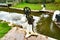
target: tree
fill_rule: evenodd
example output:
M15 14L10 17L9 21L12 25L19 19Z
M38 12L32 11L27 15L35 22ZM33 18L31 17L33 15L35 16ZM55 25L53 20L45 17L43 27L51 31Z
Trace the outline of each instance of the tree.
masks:
M52 3L56 2L54 1L56 0L51 0Z
M26 3L28 3L28 0L25 0Z

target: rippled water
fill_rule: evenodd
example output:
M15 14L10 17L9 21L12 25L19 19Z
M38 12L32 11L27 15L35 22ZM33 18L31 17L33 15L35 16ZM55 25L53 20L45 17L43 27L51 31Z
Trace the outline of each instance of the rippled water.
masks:
M23 28L25 28L29 25L27 20L25 16L27 16L23 14L13 13L8 12L0 11L0 20L3 20L7 22L11 22L11 23L23 26ZM40 18L36 16L33 16L34 22L34 28L36 28L37 23Z
M46 35L57 39L60 40L60 28L57 27L53 21L52 23L52 16L50 14L49 17L45 18L47 17L42 17L39 21L37 25L36 29L38 33Z

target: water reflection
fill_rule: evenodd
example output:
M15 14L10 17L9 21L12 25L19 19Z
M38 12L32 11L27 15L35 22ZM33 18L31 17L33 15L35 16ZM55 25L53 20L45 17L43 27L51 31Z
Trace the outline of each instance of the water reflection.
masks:
M36 28L36 29L38 33L46 35L60 40L60 30L54 23L53 21L52 23L52 16L50 14L48 17L44 17L42 16L38 23L38 24Z
M53 26L53 22L52 21L50 25L50 29L53 33L54 31Z

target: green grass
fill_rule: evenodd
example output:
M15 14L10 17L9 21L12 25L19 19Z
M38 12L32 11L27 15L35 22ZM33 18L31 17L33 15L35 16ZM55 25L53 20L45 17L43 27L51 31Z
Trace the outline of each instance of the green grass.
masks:
M12 27L8 26L7 22L3 22L2 24L0 21L0 38L4 36L11 28Z
M41 5L39 4L33 4L25 3L22 3L18 4L13 7L18 8L30 7L32 9L36 10L40 10L41 9Z
M46 4L46 9L53 10L60 10L60 4L56 4L50 3L51 4Z
M19 8L29 7L33 10L41 10L42 9L41 4L33 4L25 3L22 3L18 4L12 7ZM50 3L48 4L46 4L46 9L51 10L60 10L60 4Z

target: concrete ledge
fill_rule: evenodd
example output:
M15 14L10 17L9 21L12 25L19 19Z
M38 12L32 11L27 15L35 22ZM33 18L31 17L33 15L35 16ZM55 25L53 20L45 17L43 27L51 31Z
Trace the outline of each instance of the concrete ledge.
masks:
M0 7L0 10L3 11L12 12L23 13L24 13L23 10L23 8L19 8L9 7L11 8L4 7ZM31 13L35 15L36 15L37 12L39 16L41 13L50 14L48 15L53 15L54 11L52 10L31 10Z
M53 14L55 12L52 10L31 10L31 12L38 12L36 13L40 12L45 13L49 13ZM9 8L21 10L23 11L23 8L17 8L11 7Z

